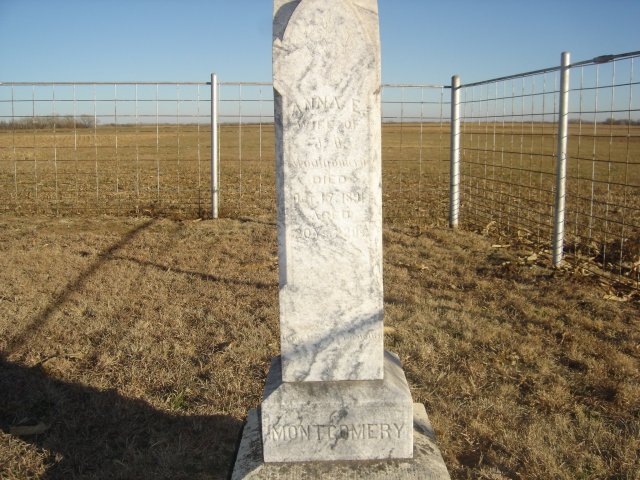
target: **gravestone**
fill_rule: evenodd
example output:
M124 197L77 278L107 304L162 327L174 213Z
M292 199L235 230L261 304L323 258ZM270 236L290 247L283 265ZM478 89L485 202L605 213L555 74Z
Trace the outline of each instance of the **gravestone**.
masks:
M370 478L406 478L397 472L414 470L413 478L449 478L435 443L422 405L414 405L399 358L383 348L383 330L380 55L377 0L274 0L273 52L280 291L281 355L272 362L259 415L252 411L245 429L233 478L315 478L309 469L302 477L295 462L369 461ZM429 428L417 429L417 454L413 461L416 419ZM378 467L372 460L405 462ZM373 472L386 472L387 477L374 476ZM336 473L325 469L323 475Z
M280 316L283 380L287 382L308 381L373 380L383 378L383 325L380 94L380 52L376 1L367 0L304 0L300 2L276 0L274 12L273 75L275 106L280 279Z

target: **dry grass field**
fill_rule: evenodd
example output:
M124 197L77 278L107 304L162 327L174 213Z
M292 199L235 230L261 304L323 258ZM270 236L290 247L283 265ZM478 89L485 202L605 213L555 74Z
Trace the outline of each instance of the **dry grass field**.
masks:
M122 125L80 129L0 130L0 210L16 214L73 214L160 215L181 218L207 217L210 213L210 133L208 125ZM493 220L506 227L517 225L531 231L536 240L547 240L555 186L556 131L553 124L481 124L462 124L462 221L477 230ZM570 128L568 173L568 231L573 249L582 251L593 241L605 243L636 235L640 210L640 126L572 124ZM383 130L383 167L386 221L394 224L447 222L449 133L447 124L385 124ZM221 204L225 217L274 215L273 125L221 125L220 130Z
M569 131L567 167L565 225L565 252L574 264L581 265L596 274L614 279L637 289L640 284L640 127L624 125L589 125L571 124ZM462 173L462 222L466 229L490 232L504 243L522 240L548 246L552 237L556 179L557 138L553 124L531 124L501 125L487 124L463 125L461 169Z
M210 217L210 132L207 125L142 125L134 126L102 126L82 129L0 130L0 211L17 214L152 216L179 219ZM640 127L621 125L571 125L567 171L566 250L574 264L585 265L594 273L611 277L638 289L640 277ZM513 238L548 247L551 239L555 185L556 127L552 124L500 124L486 123L462 124L461 222L464 229L491 234L498 243L511 243ZM449 168L449 129L447 124L396 123L383 125L383 189L385 222L390 225L414 228L447 224ZM248 216L273 219L275 214L273 125L223 124L220 129L221 216L229 218Z
M51 218L0 216L0 479L223 478L228 476L246 412L259 404L270 359L278 353L276 226L260 218L182 221L168 219L96 217ZM384 229L386 348L398 353L403 360L414 399L425 404L454 479L638 479L640 470L640 307L637 297L619 303L598 281L567 270L551 270L527 248L499 249L481 235L435 227L416 229Z
M210 130L208 125L141 125L137 126L104 126L93 129L0 130L0 211L16 214L99 214L168 216L182 219L210 216ZM441 220L445 222L448 181L448 131L437 125L398 125L385 125L383 145L385 189L389 218L414 216L416 205L436 198L440 205ZM242 215L275 216L274 139L273 125L224 125L220 126L220 179L222 216L233 217ZM433 216L433 205L422 205L419 214Z
M0 132L0 479L147 478L227 478L247 410L259 404L270 359L278 353L277 270L273 173L273 131L270 125L221 126L221 220L209 221L209 133L205 126L147 126ZM640 305L637 290L615 291L582 268L551 269L548 254L553 135L544 124L532 133L486 125L467 126L463 170L462 231L447 230L448 130L438 125L392 124L383 129L386 348L401 355L415 401L425 403L454 479L640 479ZM605 271L616 270L632 282L640 256L639 208L640 175L638 127L601 126L596 137L573 126L568 176L581 179L568 189L569 251ZM585 213L596 212L590 225Z

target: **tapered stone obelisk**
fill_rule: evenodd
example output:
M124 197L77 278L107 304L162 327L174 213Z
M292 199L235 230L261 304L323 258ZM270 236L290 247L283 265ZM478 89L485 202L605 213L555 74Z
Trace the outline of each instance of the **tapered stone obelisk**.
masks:
M414 409L409 388L398 357L383 350L383 330L380 55L377 0L274 0L273 52L280 292L281 355L272 362L266 383L260 415L250 412L233 478L347 478L316 463L346 459L356 462L342 472L361 472L367 478L428 478L448 478L439 453L427 433L430 429L423 406L416 405L416 422L426 425L419 436L420 462L412 462L414 439ZM406 464L358 465L359 460L402 460ZM288 468L296 462L312 462L305 466ZM259 446L262 459L256 459Z
M283 381L381 380L383 373L383 320L380 96L380 51L376 0L276 0L274 14L273 65L275 108L280 277L280 316Z
M381 179L380 51L377 0L274 0L273 70L275 102L276 156L280 277L280 319L282 354L270 371L262 407L262 432L265 461L285 461L405 458L412 456L412 400L398 358L383 352L383 317Z

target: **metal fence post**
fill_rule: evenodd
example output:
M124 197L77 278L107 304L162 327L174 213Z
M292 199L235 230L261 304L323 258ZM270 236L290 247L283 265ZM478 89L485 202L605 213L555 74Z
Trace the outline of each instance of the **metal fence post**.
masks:
M566 169L568 134L569 106L570 72L570 52L562 52L560 88L560 96L558 126L558 144L556 178L556 191L554 207L554 223L552 245L552 263L554 267L559 265L563 257L565 215L566 193Z
M218 82L216 73L212 73L211 76L211 207L212 211L211 215L213 219L217 219L219 214L219 174L218 141Z
M451 142L450 165L450 207L449 224L451 228L457 228L459 220L460 194L460 80L459 76L453 76L451 87Z

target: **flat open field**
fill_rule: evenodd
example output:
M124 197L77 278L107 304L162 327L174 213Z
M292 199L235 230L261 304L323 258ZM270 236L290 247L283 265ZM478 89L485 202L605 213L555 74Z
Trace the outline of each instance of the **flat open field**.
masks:
M68 130L0 131L0 409L0 479L123 478L227 478L246 412L259 404L270 359L279 352L272 125L221 126L221 221L209 221L209 133L205 126L144 126ZM640 479L640 308L637 291L616 293L580 268L550 270L548 248L552 207L555 139L549 126L464 125L461 222L467 232L447 230L449 129L439 125L387 124L383 130L386 347L401 355L415 400L425 403L449 467L455 479ZM567 251L633 281L640 273L640 151L638 127L600 126L594 132L572 125L570 143Z
M260 218L182 221L168 219L96 217L17 217L5 215L0 218L0 478L7 479L197 479L227 479L246 412L259 404L270 359L279 352L275 225ZM540 252L527 248L499 249L480 235L433 226L416 229L385 228L385 347L401 355L415 401L425 403L453 479L638 479L640 470L640 308L637 295L621 300L592 278L567 270L551 270Z
M208 125L142 125L138 126L109 126L82 129L0 130L0 193L4 211L22 213L96 213L133 214L145 212L170 214L186 218L209 215L210 211L210 130ZM220 125L220 181L222 210L229 214L274 214L274 138L273 125ZM394 176L409 177L421 185L428 180L440 183L442 192L447 189L448 159L448 135L444 128L432 125L422 127L422 143L416 143L420 136L415 125L390 125L385 127L383 142L384 157L390 174L388 188L390 194L403 189L393 181ZM412 199L426 192L411 191Z
M0 211L21 215L38 214L148 216L180 219L209 218L211 210L210 131L208 125L144 125L68 129L0 130ZM461 225L466 229L491 235L497 243L511 243L515 240L549 247L553 228L557 139L555 125L544 123L462 123L461 184ZM576 264L587 264L595 274L612 275L637 289L640 281L640 127L623 125L571 125L568 145L565 250ZM448 223L449 183L449 126L445 124L389 123L383 125L383 192L385 224L416 229L434 225L443 226ZM273 124L224 124L220 126L220 215L227 218L250 217L271 220L275 217L274 143Z
M53 213L168 214L186 219L210 214L210 133L208 125L122 125L80 129L0 130L0 197L3 211L17 213ZM553 124L482 124L462 124L462 186L467 198L463 206L463 220L480 223L494 211L500 214L512 209L511 213L521 221L534 226L547 216L554 189L556 138ZM587 209L593 216L624 222L640 213L640 127L613 125L570 126L568 180L569 208L577 224L583 224ZM448 196L449 151L449 129L447 124L384 124L382 137L384 188L388 219L413 217L445 221ZM224 125L220 127L221 206L228 216L274 214L274 164L273 125Z

